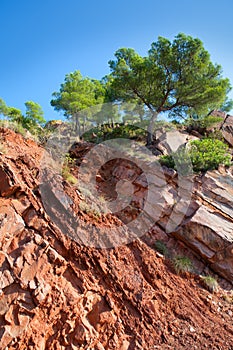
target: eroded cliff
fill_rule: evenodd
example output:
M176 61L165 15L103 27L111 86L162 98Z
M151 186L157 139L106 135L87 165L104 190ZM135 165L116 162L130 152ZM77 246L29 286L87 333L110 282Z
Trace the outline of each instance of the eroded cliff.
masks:
M27 140L7 129L0 129L2 142L0 177L0 258L1 262L0 279L0 338L1 349L115 349L119 350L136 349L232 349L233 339L232 318L233 314L231 285L232 277L232 209L231 174L209 173L193 183L193 194L188 209L181 214L186 202L179 200L180 193L176 192L177 182L175 174L165 170L166 186L162 183L158 184L159 192L158 205L162 202L163 212L157 224L150 228L149 232L127 244L101 249L85 245L78 241L77 236L72 237L69 218L59 217L60 207L54 205L50 212L46 210L41 197L41 160L45 151L31 140ZM99 174L98 182L102 193L112 195L111 186L128 176L136 188L133 208L118 215L107 214L96 218L77 207L83 196L58 175L49 189L53 205L60 201L63 207L67 205L65 196L71 198L79 233L92 232L99 240L100 235L106 236L111 229L113 238L122 222L128 223L130 215L137 215L143 206L146 190L145 180L138 170L121 162L111 164ZM154 242L159 239L172 251L191 256L197 272L178 276L174 271L171 261L154 250ZM229 281L219 278L220 289L212 295L202 286L199 274L208 271L208 264ZM165 229L172 212L177 221L176 230L166 234ZM187 244L180 242L177 237Z

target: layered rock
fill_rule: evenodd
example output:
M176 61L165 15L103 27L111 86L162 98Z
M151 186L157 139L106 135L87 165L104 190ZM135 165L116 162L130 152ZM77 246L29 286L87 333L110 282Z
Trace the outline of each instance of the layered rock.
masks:
M233 145L233 116L229 115L227 115L225 119L223 124L222 125L221 130L224 138L232 147Z
M233 278L233 179L232 175L227 173L223 174L219 172L209 172L201 178L192 176L184 178L184 177L171 174L165 168L161 169L158 164L151 167L148 165L146 173L140 175L136 170L137 166L121 160L112 164L111 183L114 184L121 179L130 179L134 187L134 191L131 200L131 208L124 209L120 216L121 220L125 220L125 216L133 218L134 212L134 208L143 209L146 217L161 227L167 233L183 241L207 261L211 265L213 269L232 282ZM145 226L151 226L141 216L140 225L140 229L142 233ZM150 175L150 171L155 174L152 178Z
M200 180L196 194L199 205L198 209L188 222L177 232L181 237L201 255L210 262L212 268L230 280L233 281L233 216L233 177L227 173L223 174L216 172L209 172L204 176Z
M147 220L154 219L154 210L160 209L158 220L150 230L149 234L135 240L129 244L107 249L98 249L79 243L68 231L68 222L60 216L60 221L53 221L43 204L41 198L39 171L43 154L43 149L30 140L26 140L8 130L0 130L6 153L1 153L0 214L0 336L2 349L66 349L123 350L203 348L203 343L211 349L230 348L233 334L231 310L227 303L221 300L221 306L200 287L198 278L191 275L186 279L175 275L170 264L153 249L154 240L164 238L168 246L174 247L180 243L171 237L184 227L199 222L201 231L199 237L207 244L205 237L214 237L209 247L215 254L202 254L203 258L209 260L220 273L229 276L229 269L219 264L223 261L220 257L224 249L230 260L231 238L229 231L232 226L221 227L222 231L217 235L218 227L223 226L221 221L214 227L210 226L211 215L218 215L231 225L231 195L229 189L224 186L219 190L219 174L215 173L208 174L202 182L191 182L191 186L196 192L187 208L188 199L181 196L190 188L189 181L182 182L183 188L178 189L179 180L175 172L165 169L156 176L157 181L151 190L153 195L148 201ZM116 235L120 220L110 215L100 220L95 220L86 214L80 212L76 206L81 197L74 188L57 175L50 189L54 203L52 214L59 216L60 210L59 201L63 209L72 206L79 224L79 233L94 226L105 235L115 225L114 231ZM135 173L133 165L115 161L108 171L99 174L98 184L103 191L108 189L103 184L109 181L114 186L121 180L131 181L134 187L133 196L133 212L137 216L147 200L148 184L150 180L137 167ZM164 233L172 213L177 226L174 232ZM129 218L132 208L120 214ZM230 177L223 175L224 181L229 185ZM183 246L183 252L191 254L189 250ZM204 235L204 227L208 229L208 234ZM227 283L223 282L224 287L230 287ZM196 239L193 229L192 237ZM215 189L211 181L217 185Z

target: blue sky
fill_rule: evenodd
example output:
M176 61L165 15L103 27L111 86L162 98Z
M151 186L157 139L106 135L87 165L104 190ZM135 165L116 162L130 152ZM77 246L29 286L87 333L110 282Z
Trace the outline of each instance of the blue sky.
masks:
M158 35L172 39L180 32L199 38L203 41L205 47L210 53L212 61L221 65L223 69L223 75L229 78L233 86L233 27L232 23L233 5L233 0L178 0L174 1L148 0L141 1L135 0L102 1L90 0L83 1L75 0L42 0L38 1L28 0L0 0L0 41L1 45L0 62L0 97L4 99L7 105L16 107L24 111L24 103L30 99L42 105L47 120L61 118L60 114L54 111L50 104L52 92L59 90L60 85L64 80L65 74L79 69L83 75L98 79L109 73L108 61L113 58L114 52L121 47L132 47L142 55L146 54L152 42L157 40ZM233 91L229 96L233 99Z

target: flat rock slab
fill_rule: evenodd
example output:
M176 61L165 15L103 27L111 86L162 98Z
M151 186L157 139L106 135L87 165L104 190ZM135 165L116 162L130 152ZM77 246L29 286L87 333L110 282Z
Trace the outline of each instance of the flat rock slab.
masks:
M212 210L204 206L200 206L200 207L189 221L178 230L174 235L178 237L196 251L204 258L213 264L213 268L217 271L221 270L221 274L231 281L233 277L232 273L233 269L232 249L228 249L233 246L233 222L226 220L226 218L219 213ZM227 263L223 263L224 258ZM218 265L222 267L218 269Z

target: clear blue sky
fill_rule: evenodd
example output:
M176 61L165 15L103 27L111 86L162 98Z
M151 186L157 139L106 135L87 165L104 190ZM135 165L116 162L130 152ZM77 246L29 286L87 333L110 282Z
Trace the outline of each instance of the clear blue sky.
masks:
M180 32L199 38L203 41L205 48L210 52L212 61L222 66L224 76L228 77L233 85L233 0L227 0L146 0L142 1L134 0L99 1L93 0L80 1L76 0L0 0L0 41L1 45L0 62L0 97L4 99L7 105L16 107L24 111L24 103L29 100L37 101L44 110L46 119L57 119L61 117L50 105L52 92L59 90L60 85L64 80L65 74L79 69L83 75L98 79L109 73L108 62L113 56L115 51L121 47L132 47L142 55L146 54L152 42L157 40L158 35L172 39ZM233 91L229 96L233 99Z

